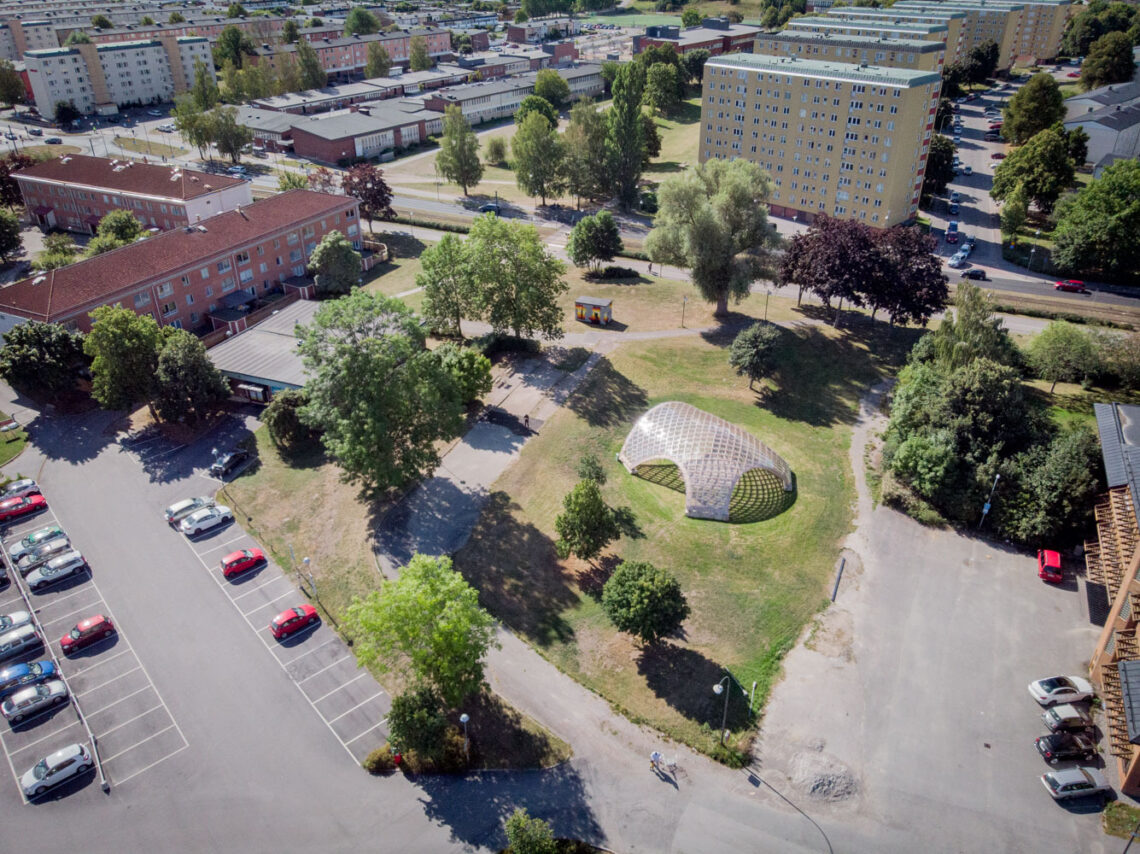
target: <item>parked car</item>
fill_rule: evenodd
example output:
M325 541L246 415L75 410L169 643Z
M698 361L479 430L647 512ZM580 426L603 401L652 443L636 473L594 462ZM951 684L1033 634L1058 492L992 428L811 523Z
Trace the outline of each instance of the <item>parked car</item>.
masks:
M48 137L44 140L46 144L51 145L58 145L63 143L62 138L53 136L52 137Z
M236 551L221 559L221 569L225 578L229 578L247 571L265 562L265 556L261 549L257 548Z
M269 628L274 637L279 640L302 629L318 620L319 616L315 608L311 604L306 603L286 610L275 617L270 624Z
M166 508L164 512L165 521L171 525L175 525L183 519L200 509L214 505L214 499L202 496L184 499Z
M67 701L69 693L65 683L58 678L42 683L25 687L14 693L0 704L0 712L10 724L19 723L32 716L54 706L58 706Z
M115 627L110 619L100 614L80 620L66 635L61 638L60 643L63 654L67 655L108 637L115 633Z
M1100 768L1081 766L1048 772L1040 777L1046 789L1055 800L1061 800L1092 795L1105 795L1112 791Z
M1066 75L1067 78L1077 78L1081 77L1081 72L1077 71L1069 72Z
M0 589L7 587L10 581L6 566L4 566L3 562L0 562Z
M968 270L964 270L961 275L961 278L977 280L986 280L987 276L984 270L977 268L973 268Z
M996 160L1001 160L1005 159L1006 155L1001 152L996 152L991 155L991 159Z
M47 503L43 496L38 494L24 496L6 499L0 502L0 522L4 522L47 509Z
M956 202L951 202L949 206L949 215L958 215L960 210L960 205Z
M31 624L32 620L31 615L28 611L20 610L5 614L0 614L0 635L21 626Z
M88 567L85 559L80 552L72 550L52 559L47 563L29 573L26 580L30 590L36 591L57 583L65 579L81 572Z
M1064 731L1085 730L1093 728L1093 720L1087 712L1079 707L1071 704L1063 704L1054 706L1046 711L1042 715L1043 722L1051 732Z
M147 109L146 114L149 116L156 117L160 117L164 114L160 110L151 108L153 109Z
M68 538L56 538L38 546L23 555L16 563L16 567L22 577L27 577L29 573L46 563L54 557L72 548Z
M970 92L965 97L966 101L973 101L977 99L976 93Z
M10 140L14 140L18 139L18 135L13 132L13 131L9 130L4 133L4 137Z
M1058 732L1036 738L1035 745L1042 758L1051 764L1056 764L1061 761L1071 760L1092 761L1097 755L1096 745L1092 738L1085 734L1079 733Z
M223 477L232 473L238 466L249 458L249 452L244 449L238 448L224 452L218 456L210 467L210 474L216 477Z
M232 511L224 505L216 505L195 511L179 523L180 531L189 536L195 536L219 526L233 521Z
M167 133L172 133L176 131L176 125L172 123L165 123L158 125L156 129L160 132Z
M22 654L26 651L42 644L42 639L33 626L27 624L18 628L11 630L0 635L0 661L8 660Z
M1000 136L995 133L988 133L983 136L983 140L987 142L1000 142Z
M38 137L43 135L43 130L35 127L30 127L27 131L30 136Z
M963 169L964 175L969 176L973 174L972 166L966 164Z
M75 743L54 752L39 761L20 778L21 786L26 796L33 797L39 796L51 788L84 773L93 767L93 760L85 744Z
M1061 583L1064 578L1060 554L1051 550L1037 550L1038 577L1050 583Z
M65 539L67 535L63 529L56 525L41 528L27 535L21 539L9 549L9 556L14 561L18 561L20 557L39 546L56 539Z
M949 267L957 269L965 265L966 261L966 257L962 252L958 252L949 259L947 263Z
M1067 292L1071 292L1083 294L1087 294L1091 293L1082 280L1067 280L1057 281L1054 286L1055 290Z
M487 203L480 206L477 210L481 213L492 213L497 216L501 214L501 208L499 204L495 203Z
M1040 705L1047 705L1058 703L1074 703L1090 699L1095 694L1090 682L1082 677L1074 676L1057 676L1037 680L1028 684L1028 691Z
M0 500L34 494L41 494L41 490L35 480L25 478L10 482L0 493Z
M959 203L961 199L961 194L957 191L952 191L950 195L950 203Z
M55 678L58 673L53 661L45 659L37 662L16 664L0 671L0 698L5 697L22 687Z

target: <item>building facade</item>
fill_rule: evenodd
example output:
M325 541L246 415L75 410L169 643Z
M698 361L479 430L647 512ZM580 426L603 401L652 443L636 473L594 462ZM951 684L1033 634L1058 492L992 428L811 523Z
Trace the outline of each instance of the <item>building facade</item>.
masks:
M1089 136L1087 162L1098 163L1109 155L1124 159L1140 157L1140 102L1127 105L1114 105L1067 120L1063 123L1066 132L1081 126Z
M135 215L144 226L168 230L196 223L228 210L252 203L251 184L243 179L162 165L72 154L34 164L14 174L29 215L44 230L55 228L93 235L100 219L113 210L126 209Z
M443 113L448 105L455 104L460 106L465 118L472 124L509 117L515 113L525 97L533 92L537 73L528 73L501 80L472 83L437 90L424 97L424 108ZM583 64L554 69L569 85L571 102L581 97L594 98L604 93L604 82L600 65Z
M818 214L857 219L879 228L909 222L916 217L941 82L937 72L743 54L710 59L704 68L699 160L745 158L764 167L775 183L770 206L774 214L810 220Z
M684 28L674 25L648 26L644 35L633 36L633 53L638 54L650 47L670 46L680 55L699 49L707 50L711 56L737 52L750 52L753 48L753 40L764 31L760 26L733 23L723 17L705 18L700 25Z
M208 325L214 312L239 309L264 294L281 289L285 280L304 275L311 254L324 236L335 229L346 235L358 249L361 245L359 202L351 197L301 190L293 190L102 254L71 265L18 281L0 291L0 324L32 320L58 323L87 332L91 328L90 312L102 305L120 305L153 317L160 325L191 329Z
M364 76L367 64L369 46L375 42L383 46L393 65L406 66L410 62L412 38L419 36L425 39L429 56L438 59L451 56L450 33L447 29L433 28L428 29L361 35L340 38L316 37L309 40L323 69L329 74L331 82L358 80ZM265 63L277 71L282 62L295 63L296 45L264 43L255 52L250 61Z
M802 32L784 30L775 32L757 34L753 50L758 55L781 56L912 69L942 73L947 49L941 42L909 39Z
M967 15L964 11L946 10L933 10L929 12L906 10L895 12L894 7L887 9L865 9L861 7L830 8L827 13L828 19L863 22L871 24L943 24L947 27L946 41L947 62L954 62L960 59L969 48L965 46L964 24L967 20Z
M1002 49L1001 68L1010 67L1018 58L1031 57L1037 60L1052 59L1058 55L1067 22L1075 10L1069 0L951 0L902 0L888 11L959 10L967 12L967 26L972 28L967 34L971 47L993 39ZM1002 40L995 38L999 30L1002 34Z

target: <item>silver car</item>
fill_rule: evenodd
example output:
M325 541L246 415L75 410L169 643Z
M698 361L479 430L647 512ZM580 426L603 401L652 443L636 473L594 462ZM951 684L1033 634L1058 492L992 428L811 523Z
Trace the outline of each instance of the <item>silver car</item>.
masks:
M87 567L86 561L80 552L72 550L50 560L45 564L29 573L26 579L29 588L34 592L82 571Z
M94 764L90 753L84 744L75 743L46 756L24 774L19 780L25 795L29 797L39 796L50 788L89 770Z
M217 505L195 511L180 522L180 529L186 536L195 536L203 532L233 521L233 514L229 507L222 505Z
M32 620L30 612L21 610L12 612L8 614L0 614L0 634L4 634L21 626L31 624Z
M1097 794L1102 796L1110 792L1111 788L1100 769L1095 767L1079 766L1060 770L1054 770L1042 775L1041 779L1046 789L1054 799L1060 800Z
M22 577L26 577L33 570L41 566L57 556L71 549L71 544L67 538L56 538L35 547L24 554L16 562L16 566Z
M8 484L0 491L0 500L34 494L39 494L41 491L35 480L26 478L13 481Z
M54 679L39 684L26 687L13 694L0 705L0 712L10 724L18 723L51 707L60 705L68 700L69 693L65 683L59 679Z
M0 662L20 655L28 650L42 645L42 639L31 624L26 624L18 628L6 632L0 636Z
M66 538L66 534L61 527L54 525L36 530L21 539L9 549L9 555L13 561L17 561L24 555L38 546L55 539Z
M194 497L179 501L165 509L164 514L165 521L172 526L196 511L214 505L214 500L207 497Z

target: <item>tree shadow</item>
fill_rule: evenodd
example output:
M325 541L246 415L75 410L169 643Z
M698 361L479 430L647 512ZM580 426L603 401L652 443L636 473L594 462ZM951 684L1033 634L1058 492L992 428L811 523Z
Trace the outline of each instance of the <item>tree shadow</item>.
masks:
M616 555L608 554L599 557L577 573L576 582L581 591L595 601L600 601L604 586L618 566L622 563L622 559Z
M506 493L497 491L489 496L466 544L455 554L455 567L479 593L481 603L502 622L540 646L571 641L574 635L572 628L562 615L565 610L578 604L580 600L565 569L560 564L552 540L532 524L523 520L521 510Z
M115 439L114 423L122 414L97 409L75 414L39 414L23 427L38 450L49 460L79 464L91 461Z
M566 402L567 407L593 427L613 427L628 423L648 408L648 396L646 390L635 384L617 370L609 359L602 356L584 382L574 391Z
M726 697L715 693L713 686L721 683L726 674L725 668L696 651L667 642L661 642L643 648L637 663L639 673L645 678L647 687L684 717L718 732L725 718ZM731 677L728 682L727 715L727 729L738 730L748 725L750 716L748 698Z

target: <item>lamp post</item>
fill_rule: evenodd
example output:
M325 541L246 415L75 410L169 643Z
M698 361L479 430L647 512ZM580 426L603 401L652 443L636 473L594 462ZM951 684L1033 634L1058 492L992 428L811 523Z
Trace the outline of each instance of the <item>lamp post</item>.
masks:
M681 323L681 327L684 328L685 326L685 311L687 304L687 295L683 295L682 314Z
M727 715L729 694L727 690L730 676L726 675L722 680L713 686L714 694L719 695L724 694L725 700L721 731L721 743L723 744L726 738Z
M311 588L313 597L319 600L315 583L315 580L311 572L311 563L310 558L306 556L302 560L305 570L305 574L308 578Z
M469 714L463 713L460 717L460 721L463 725L464 729L464 742L465 760L469 765L469 752L468 729L467 725L470 719Z
M995 479L983 508L982 515L977 528L980 530L992 505L992 497L1000 478L1000 473L995 475Z

